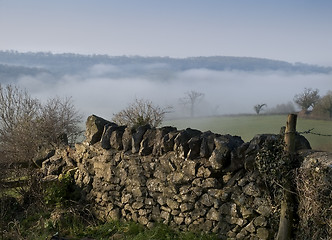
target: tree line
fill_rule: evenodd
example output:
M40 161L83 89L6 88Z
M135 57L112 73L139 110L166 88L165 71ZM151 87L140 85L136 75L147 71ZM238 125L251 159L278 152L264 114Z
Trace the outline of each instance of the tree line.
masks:
M0 63L19 66L44 68L45 71L49 71L56 74L64 74L81 72L94 65L99 64L106 64L120 66L138 64L155 64L157 63L167 65L173 71L181 71L191 69L207 69L219 71L233 70L246 71L278 71L304 73L321 73L326 74L332 72L332 67L327 67L298 63L293 64L288 62L268 59L248 57L215 56L205 57L172 58L168 57L154 57L132 56L124 56L92 55L84 55L71 53L55 54L48 52L34 52L22 53L15 51L0 51Z
M305 117L319 118L326 119L332 119L332 92L330 89L322 98L319 94L319 89L305 88L303 92L295 95L293 100L296 105L301 109L300 116ZM288 113L295 112L295 108L291 102L290 103L277 105L275 108L270 110L269 113ZM253 107L257 115L258 115L265 109L263 108L268 106L265 103L261 104L257 104Z

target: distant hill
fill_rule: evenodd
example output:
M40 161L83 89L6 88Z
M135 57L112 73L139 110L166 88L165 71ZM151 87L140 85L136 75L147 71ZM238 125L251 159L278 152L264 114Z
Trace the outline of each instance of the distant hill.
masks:
M20 66L4 64L0 64L0 83L9 82L15 80L20 77L25 76L36 76L43 73L47 73L50 74L49 70L33 67Z
M0 51L0 75L1 79L9 79L16 78L23 75L36 75L43 72L47 72L55 76L62 76L68 74L81 74L96 65L109 65L117 67L132 75L139 74L147 75L152 74L168 74L172 72L194 69L206 69L220 71L281 71L291 73L299 73L303 74L318 73L326 74L332 72L332 67L325 67L300 63L293 64L288 62L268 59L245 57L234 57L222 56L200 57L181 58L159 57L125 56L91 55L84 55L68 53L60 54L55 54L44 52L34 52L22 53L14 51ZM110 75L120 73L107 73Z

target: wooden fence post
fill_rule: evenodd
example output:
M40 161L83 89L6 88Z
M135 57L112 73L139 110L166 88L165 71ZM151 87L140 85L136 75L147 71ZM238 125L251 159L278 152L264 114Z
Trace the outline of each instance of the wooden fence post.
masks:
M281 205L281 210L279 226L277 237L276 240L287 240L291 239L292 227L293 221L294 201L294 197L291 191L292 189L292 185L291 181L288 176L284 176L286 177L286 181L284 185L284 189L283 194L284 196ZM289 114L288 116L285 133L284 138L285 146L284 150L288 156L291 162L296 150L295 146L296 128L297 114Z
M296 129L297 115L295 114L289 114L288 116L285 133L284 139L285 143L285 152L289 153L290 154L294 154L296 149L295 148L295 143Z

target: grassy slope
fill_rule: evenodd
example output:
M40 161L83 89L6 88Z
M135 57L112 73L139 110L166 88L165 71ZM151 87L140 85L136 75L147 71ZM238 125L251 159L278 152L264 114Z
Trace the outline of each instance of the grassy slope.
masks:
M206 131L209 130L216 133L236 135L241 136L244 141L250 141L256 134L271 133L279 133L281 126L285 126L287 118L287 115L262 115L258 116L254 115L248 116L235 116L215 117L188 119L169 120L164 122L164 126L169 125L174 126L180 129L189 128L187 127L198 129L202 131ZM313 132L324 134L332 134L332 121L312 120L299 118L297 122L297 131L302 132L314 128ZM313 149L329 151L332 151L332 137L317 136L310 134L303 135L308 139Z

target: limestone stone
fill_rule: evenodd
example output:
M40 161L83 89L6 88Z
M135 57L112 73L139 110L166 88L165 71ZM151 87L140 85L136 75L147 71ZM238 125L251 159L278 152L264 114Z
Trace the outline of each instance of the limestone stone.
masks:
M190 187L192 186L188 185L184 185L180 187L179 191L181 195L182 195L186 194L190 192Z
M132 137L135 130L134 128L128 127L127 128L126 127L122 136L122 144L124 152L131 151L132 149Z
M158 179L148 179L146 183L147 187L150 192L163 192L164 187L165 187L163 183Z
M257 231L257 237L260 239L265 240L269 238L269 233L268 229L264 228L258 228Z
M166 181L167 177L166 173L160 169L158 169L154 172L153 176L156 178L160 179L162 181Z
M143 196L142 189L142 188L138 186L134 186L132 190L132 193L134 197L139 197Z
M180 204L177 202L171 199L166 199L166 204L173 210L174 209L178 209Z
M126 128L126 126L119 126L115 128L115 130L111 133L110 140L110 144L111 148L118 150L122 150L123 148L123 144L122 140L124 132Z
M175 172L172 174L168 175L167 179L171 182L172 182L176 184L180 184L184 182L184 173L182 172Z
M181 225L183 223L184 219L183 217L179 217L175 216L174 219L174 221L177 225Z
M41 170L44 174L45 175L60 175L62 171L66 164L64 160L61 156L60 156L55 155L50 158L42 162L42 166Z
M190 149L189 147L189 143L188 143L190 139L196 136L198 136L202 133L198 130L196 130L189 128L185 129L187 130L183 130L178 133L174 140L174 150L177 154L177 156L184 159L187 158L188 153Z
M144 203L146 206L153 206L155 202L153 198L145 198Z
M164 196L160 195L157 197L157 201L159 205L160 204L162 206L166 204L166 198Z
M200 148L202 140L200 137L201 136L194 136L188 141L189 149L188 155L188 159L194 159L199 157L200 155Z
M223 136L218 136L214 138L215 148L211 155L209 159L209 161L213 170L217 171L222 169L229 165L231 161L231 152L238 147L244 143L242 139L240 137L228 135L221 135Z
M231 152L231 161L230 166L225 170L231 172L235 172L239 170L240 169L244 168L245 158L245 152L249 146L249 143L244 143L238 147Z
M157 222L160 222L161 218L161 212L159 206L153 206L152 209L151 215L151 219Z
M269 217L270 216L272 212L272 208L270 206L262 205L261 207L260 205L256 211L262 215L266 217Z
M262 216L259 216L254 219L254 223L256 227L265 227L267 225L267 221L265 217L261 215Z
M204 205L210 207L214 204L213 203L211 197L206 193L202 195L200 199L200 202Z
M187 176L191 179L193 179L195 177L196 171L196 167L197 163L195 161L189 160L185 160L183 164L182 170L185 174Z
M147 125L140 126L136 129L134 131L132 134L132 153L138 153L140 149L140 145L142 140L145 133L148 129L151 129L151 126L147 124Z
M193 221L191 217L186 217L185 219L185 223L186 225L190 225Z
M209 158L211 155L215 147L214 138L215 138L215 134L210 131L206 131L208 132L204 132L201 136L202 142L201 141L200 152L200 156L204 158Z
M121 215L120 212L121 211L117 208L113 209L109 212L109 217L113 220L119 220Z
M246 177L242 177L244 178L239 179L238 184L238 186L243 187L248 183L248 179Z
M206 216L206 217L208 220L219 221L220 219L220 214L217 209L216 209L212 207L208 212Z
M132 208L135 209L140 209L145 205L141 202L135 202L132 204Z
M153 155L157 155L159 156L165 153L164 149L163 148L163 140L166 135L172 132L176 132L177 130L175 127L167 126L164 127L156 129L156 133L155 136L153 149L152 153ZM174 147L172 146L168 151L172 149ZM174 143L174 138L173 140L173 145Z
M195 176L202 178L207 178L211 176L211 171L207 168L203 166L202 165L199 169L198 167L197 175Z
M176 137L178 133L175 128L174 131L171 132L165 135L162 139L160 145L160 154L163 154L173 150L174 146L174 140ZM156 151L157 153L157 150Z
M212 153L209 159L209 161L213 170L221 170L223 166L225 166L227 163L227 159L224 152L220 151L219 149L215 149Z
M142 216L146 216L150 211L146 209L139 209L138 212L139 215Z
M245 239L245 238L248 234L248 232L244 229L243 229L236 235L236 239L243 240L241 239Z
M109 149L111 148L110 141L111 135L113 131L115 131L118 126L114 123L107 123L104 127L104 129L101 138L100 143L101 141L101 147L104 149Z
M249 232L252 233L253 233L257 230L256 229L254 224L252 220L251 222L246 225L244 229Z
M155 227L155 222L148 222L146 225L148 229L153 229L151 228Z
M90 145L94 144L100 141L104 130L104 126L108 124L110 124L112 123L102 118L95 115L92 115L88 117L86 123L86 133L85 131L86 140Z
M222 204L219 210L221 214L228 215L232 214L231 213L232 204L229 202L225 202L227 203Z
M210 220L206 220L200 225L199 229L202 231L206 231L207 232L211 231L213 226L213 222Z
M245 194L244 193L238 194L238 192L234 192L231 197L231 198L237 205L244 206L247 202L248 204L248 196Z
M134 222L138 222L138 216L136 212L131 212L131 214L127 214L128 221L129 219L130 221L130 217Z
M192 181L192 185L195 186L201 187L202 185L203 178L197 178Z
M139 218L137 219L139 223L143 225L147 225L149 221L148 218L147 218L144 216L139 216L141 217L137 217Z
M250 183L243 187L243 192L248 195L251 196L257 197L261 195L261 192L259 188L255 185L253 184L255 183L251 182Z
M167 221L171 220L170 219L170 213L165 211L161 211L160 216L161 218Z
M223 195L224 191L221 189L209 189L208 188L207 193L214 198L218 199Z
M33 161L38 167L42 167L42 163L46 160L54 156L56 152L56 150L54 149L52 149L44 147L38 151L36 155L33 159Z
M196 186L198 187L192 187L191 190L194 195L196 199L200 196L202 195L203 189L204 188L200 187Z
M194 205L190 203L182 203L180 206L181 213L182 212L186 212L192 210L194 207Z
M202 188L206 189L211 188L216 188L218 187L218 183L217 179L213 178L209 177L211 178L204 179L202 182Z
M202 207L200 208L195 207L193 211L191 213L191 217L194 221L195 220L205 215L206 213L206 209Z
M156 134L156 130L155 128L153 129L147 129L143 136L142 140L140 144L139 155L144 156L150 155L152 153L155 143Z
M171 213L172 209L168 207L164 206L162 206L159 208L163 211Z
M243 205L240 209L240 210L242 217L246 219L252 216L254 211L253 210L253 209L249 207L245 207Z
M182 212L180 210L176 209L172 209L171 214L171 215L176 216L177 216Z

